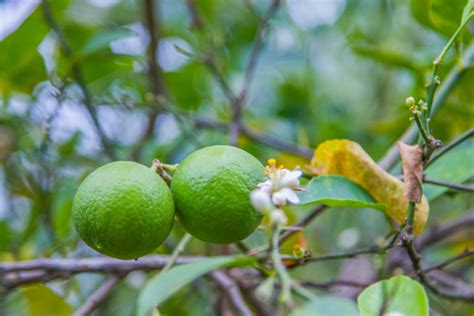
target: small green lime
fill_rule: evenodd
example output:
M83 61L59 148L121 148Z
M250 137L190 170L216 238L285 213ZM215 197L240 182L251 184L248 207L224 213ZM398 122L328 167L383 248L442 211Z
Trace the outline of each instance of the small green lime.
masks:
M164 180L149 168L137 163L128 161L117 161L105 165L92 172L81 184L74 198L72 218L77 231L85 243L97 251L112 257L123 259L132 259L140 257L149 253L158 247L167 237L172 229L174 218L174 204L171 193Z
M264 179L264 167L255 157L243 150L234 147L218 145L204 148L197 151L188 156L178 167L171 183L171 189L176 204L178 219L185 229L193 236L204 241L215 243L232 243L243 239L250 235L260 223L262 215L251 206L250 199L250 192Z

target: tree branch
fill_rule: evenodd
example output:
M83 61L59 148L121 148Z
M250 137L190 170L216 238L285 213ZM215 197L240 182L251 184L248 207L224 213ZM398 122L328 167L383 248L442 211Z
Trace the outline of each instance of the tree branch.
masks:
M402 239L403 245L406 250L409 257L412 263L414 270L420 281L422 283L432 292L437 295L448 299L468 301L474 300L474 296L472 293L458 292L450 291L443 288L438 287L433 284L425 272L422 267L421 262L422 257L418 253L414 245L413 241L413 237L414 236L410 235L406 238Z
M463 58L461 62L461 66L457 64L453 67L442 84L440 86L431 110L430 117L433 118L437 113L448 97L467 71L471 63L474 62L474 45L470 45L465 51ZM396 144L393 144L379 162L379 165L383 168L387 170L391 169L399 159L399 153ZM418 129L415 123L412 123L409 127L398 140L408 144L414 143L418 136Z
M439 186L442 186L459 191L472 192L474 192L474 186L470 185L465 185L452 183L440 180L433 179L424 177L423 179L423 183L427 183Z
M74 54L62 30L54 17L47 0L42 0L42 8L44 17L56 35L64 55L72 61L72 71L76 81L82 92L84 98L83 102L90 116L98 134L100 140L105 152L111 159L115 159L115 154L113 150L113 145L107 137L99 121L97 111L93 104L91 95L88 89L81 70L77 63L74 60Z
M416 249L423 249L432 245L442 240L447 238L463 229L470 229L474 228L474 210L469 210L466 214L445 222L437 226L433 227L419 236L415 241Z
M72 275L85 272L110 273L125 273L137 270L153 270L162 268L169 262L170 256L155 255L143 257L135 261L127 261L104 257L100 257L76 259L37 259L29 261L8 263L0 263L0 284L6 288L12 288L25 283L43 282L47 282L54 279L69 277ZM206 257L194 256L181 256L176 258L176 264L181 264L194 262L202 259Z
M241 117L247 96L249 88L253 79L259 56L263 47L263 36L269 22L276 12L280 4L280 0L272 0L272 1L267 11L261 20L257 31L251 53L246 66L244 83L236 100L232 104L232 123L230 126L230 144L235 145L241 130L239 127L241 121Z
M451 150L461 144L467 139L473 136L474 134L474 128L471 128L471 129L467 131L460 135L455 139L447 145L442 147L436 152L432 155L431 159L426 163L425 168L426 169L433 163L438 159Z
M114 288L117 283L121 280L122 276L120 275L113 275L98 288L86 301L73 315L76 316L86 316L91 314L107 297Z
M434 270L442 269L447 266L453 263L466 258L474 255L474 251L470 251L466 249L464 252L456 256L446 260L438 264L425 269L424 270L425 273L427 273Z
M218 284L221 289L226 295L232 304L236 311L240 313L240 315L245 316L253 316L254 314L249 308L245 302L245 301L236 282L231 278L223 271L218 270L214 271L210 274L213 280Z

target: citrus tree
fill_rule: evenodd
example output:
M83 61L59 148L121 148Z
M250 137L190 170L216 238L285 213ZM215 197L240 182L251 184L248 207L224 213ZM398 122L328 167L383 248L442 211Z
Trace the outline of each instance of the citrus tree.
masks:
M114 0L0 1L1 26L0 181L0 315L406 315L469 315L474 313L474 216L471 181L474 175L473 113L474 97L474 2L461 0L398 1L312 0L222 1Z

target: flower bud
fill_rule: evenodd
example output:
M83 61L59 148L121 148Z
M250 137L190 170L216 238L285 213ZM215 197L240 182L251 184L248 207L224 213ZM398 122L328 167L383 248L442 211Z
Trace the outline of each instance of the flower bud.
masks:
M276 225L281 225L283 226L287 224L288 220L288 219L284 212L280 209L274 209L270 214L270 223Z
M250 196L250 200L252 205L256 210L261 212L264 213L269 211L273 206L271 199L269 194L263 190L259 189L256 189L251 192Z
M405 102L405 104L409 107L413 106L415 103L415 99L411 96L407 98Z
M287 201L286 197L284 193L278 191L278 192L273 193L272 200L273 203L277 206L282 206L286 205L286 201Z

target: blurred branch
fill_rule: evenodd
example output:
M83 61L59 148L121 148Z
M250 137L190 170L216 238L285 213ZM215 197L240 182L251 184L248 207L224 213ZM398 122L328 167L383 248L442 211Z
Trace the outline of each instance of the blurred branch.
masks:
M109 279L104 282L94 293L89 296L85 303L72 315L75 316L86 316L91 314L107 297L114 288L117 283L121 280L122 276L120 275L112 275Z
M309 159L313 156L313 150L307 147L287 142L280 139L276 137L271 136L267 134L259 133L253 130L242 124L239 124L239 131L244 135L254 140L267 145L273 148L287 152L293 153L299 156Z
M442 186L450 188L459 191L474 192L474 186L470 185L465 185L452 183L434 179L424 177L423 180L424 183L427 183L439 186Z
M43 14L48 23L56 35L63 52L65 56L71 60L72 64L72 71L76 81L82 91L84 98L84 104L88 112L97 131L100 140L105 152L111 159L115 159L115 154L113 150L113 145L107 137L99 121L96 109L93 105L92 98L85 81L81 70L75 60L74 55L62 30L54 17L47 0L42 0L42 6Z
M296 227L304 227L307 225L314 219L322 213L328 208L326 205L318 205L318 206L305 216L299 219L293 226ZM280 245L287 239L298 231L294 230L290 230L281 235L279 242Z
M241 130L239 127L241 121L241 117L248 91L253 79L259 56L263 47L263 36L269 22L276 12L280 4L280 0L272 0L272 1L267 11L261 20L255 36L255 38L251 53L246 66L245 75L243 85L237 98L232 105L232 123L230 127L230 144L235 145Z
M436 152L432 156L430 160L426 163L425 168L425 169L445 154L464 142L467 139L473 136L474 134L474 128L471 128L471 129L467 131L460 135L455 139L447 145L442 147Z
M226 295L232 304L235 309L240 315L245 316L253 316L254 314L249 308L245 302L244 298L243 298L237 283L224 272L220 270L216 270L210 274L213 280L218 284L220 288Z
M166 102L167 94L162 71L157 61L157 49L160 38L160 30L159 7L158 0L155 7L155 0L143 0L143 10L144 24L149 35L150 41L147 51L147 72L149 80L151 92L154 100L156 102L148 115L148 122L142 140L132 151L131 155L132 159L137 160L140 149L143 142L151 138L153 134L157 118L162 110L160 104Z
M198 13L196 5L194 0L186 0L185 2L191 17L191 28L200 28L203 24L201 19Z
M473 230L474 226L474 210L469 210L466 214L445 222L437 226L434 226L430 229L419 236L415 241L415 245L417 249L422 249L430 246L442 240L447 239L452 235L458 232L464 228Z
M453 263L466 258L474 255L474 251L470 251L466 249L465 251L458 255L449 259L445 260L445 261L438 264L425 269L424 270L425 273L427 273L431 271L441 269Z
M364 288L370 285L370 284L355 282L356 281L342 280L335 280L331 281L324 282L310 281L304 281L300 282L300 285L306 287L311 287L319 289L329 289L333 287L339 286L343 286L359 288Z
M440 86L436 95L436 99L434 99L430 115L431 119L435 116L450 94L465 74L469 68L469 65L474 62L474 44L469 46L466 50L460 65L458 64L454 65L444 81ZM379 162L379 165L386 170L390 170L396 163L399 159L399 154L395 142L389 149ZM408 144L414 143L418 136L418 129L415 123L410 125L410 126L398 140Z
M421 263L422 257L417 251L415 247L413 242L414 240L413 235L409 235L402 239L403 248L404 246L410 259L412 263L414 270L420 281L427 288L433 293L439 296L450 299L456 300L473 301L474 299L474 293L469 293L457 291L457 292L452 291L442 288L435 286L429 278L423 269Z
M74 274L86 272L109 273L125 273L137 270L150 270L161 269L169 262L170 256L155 255L141 258L135 261L127 261L104 257L73 259L38 259L22 262L4 263L0 263L0 284L7 289L12 288L25 283L47 282L55 279L69 277ZM176 264L182 264L197 261L204 258L199 256L180 256L176 258Z

